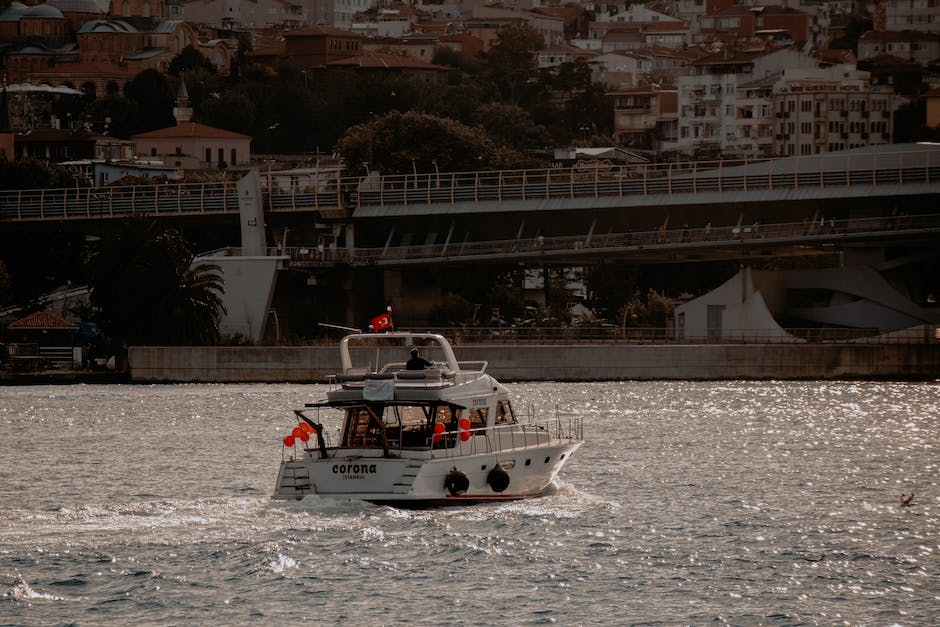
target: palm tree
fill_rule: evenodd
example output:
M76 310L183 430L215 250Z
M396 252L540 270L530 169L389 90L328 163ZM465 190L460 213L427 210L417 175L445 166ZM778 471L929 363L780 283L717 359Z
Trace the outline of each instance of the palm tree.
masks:
M133 216L123 223L120 231L99 241L89 260L89 274L92 287L91 301L99 310L98 320L104 331L114 340L127 345L172 345L213 344L219 339L218 324L225 310L221 297L224 291L220 268L213 264L193 264L195 258L178 232L160 227L155 220L142 216Z

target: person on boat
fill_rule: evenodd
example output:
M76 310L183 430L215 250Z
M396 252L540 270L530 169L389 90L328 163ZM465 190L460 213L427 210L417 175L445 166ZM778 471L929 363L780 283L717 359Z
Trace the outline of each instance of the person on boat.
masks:
M419 350L416 348L411 348L411 358L406 363L406 370L423 370L432 366L433 366L433 363L428 361L420 356Z

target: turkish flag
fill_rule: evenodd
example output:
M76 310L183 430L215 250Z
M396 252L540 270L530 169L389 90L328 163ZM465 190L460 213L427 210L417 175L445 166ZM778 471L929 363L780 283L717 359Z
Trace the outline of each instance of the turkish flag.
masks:
M373 332L377 332L392 328L393 326L390 313L385 313L375 317L371 320L370 327Z

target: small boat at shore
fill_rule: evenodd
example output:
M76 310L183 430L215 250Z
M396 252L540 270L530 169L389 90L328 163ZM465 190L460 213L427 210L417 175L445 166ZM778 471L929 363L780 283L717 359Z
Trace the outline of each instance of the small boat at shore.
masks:
M286 438L274 498L298 500L308 495L363 500L380 504L415 507L515 500L542 496L570 457L583 441L582 418L554 416L540 422L520 421L506 387L486 372L487 362L459 362L447 338L435 333L397 332L346 335L340 342L342 373L331 377L326 399L294 411L298 424ZM417 348L422 352L418 366L401 361L401 356ZM330 435L325 426L333 414L340 427Z

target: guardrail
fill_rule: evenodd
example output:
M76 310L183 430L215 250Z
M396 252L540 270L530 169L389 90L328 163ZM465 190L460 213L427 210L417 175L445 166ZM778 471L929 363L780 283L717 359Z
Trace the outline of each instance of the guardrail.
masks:
M930 149L914 152L886 152L862 155L826 154L778 159L696 162L618 166L604 165L591 167L484 172L438 173L378 176L368 181L370 189L360 188L355 200L357 206L399 206L518 200L536 200L690 194L709 192L726 193L736 191L785 190L804 188L849 188L856 186L874 187L895 184L931 183L940 181L940 160L936 155L932 165Z
M212 182L207 183L169 184L91 188L68 188L37 190L17 190L0 192L0 219L25 221L42 220L119 218L140 213L164 217L178 215L239 214L239 201L235 182ZM340 195L338 191L315 191L308 189L297 188L262 194L265 210L274 212L283 211L318 210L334 212L340 209Z
M826 154L780 159L695 162L617 166L597 165L587 167L398 175L376 175L366 178L318 178L314 185L281 185L272 181L273 174L264 175L263 205L267 211L318 211L331 218L345 218L347 207L396 206L562 199L742 192L768 190L821 189L940 183L940 157L927 146L916 150L867 154ZM112 218L143 212L160 216L238 213L236 182L218 182L114 187L8 191L0 193L0 219L21 220Z
M801 222L652 229L646 232L628 232L551 237L542 237L406 246L343 248L310 246L290 247L277 252L289 257L291 264L300 267L328 267L340 264L359 266L417 263L424 261L468 261L489 259L542 259L546 260L600 255L613 251L639 253L676 250L684 248L695 249L719 248L731 245L740 248L780 245L837 243L844 241L940 233L940 213L911 215L901 214L884 217L841 219L817 219ZM242 255L242 248L222 249L221 254L233 256Z

